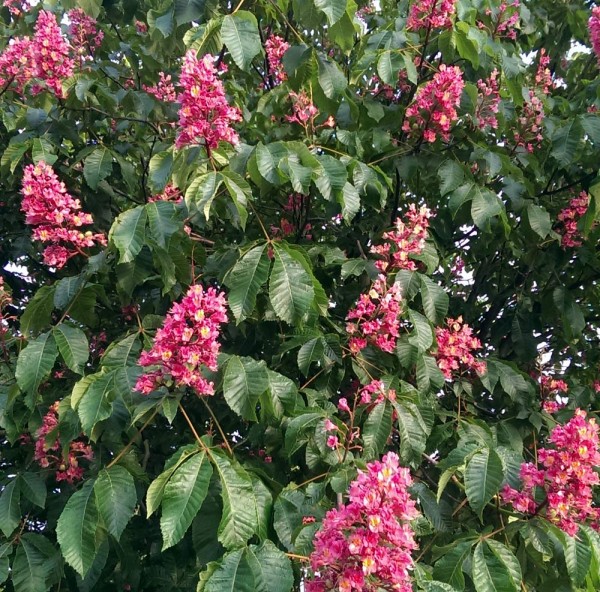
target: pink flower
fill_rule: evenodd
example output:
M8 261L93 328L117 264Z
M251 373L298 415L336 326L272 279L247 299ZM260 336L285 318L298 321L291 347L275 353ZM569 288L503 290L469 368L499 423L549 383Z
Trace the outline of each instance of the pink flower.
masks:
M93 54L95 50L99 48L105 34L98 28L96 19L89 16L80 8L74 8L67 13L70 23L68 31L71 42L77 53L82 55L89 52Z
M143 89L150 94L154 96L157 100L165 102L175 102L177 99L177 94L174 86L171 81L171 76L167 75L163 72L159 72L159 80L156 85L151 86L143 85Z
M202 367L217 371L217 357L220 350L218 339L220 332L220 325L227 321L225 294L212 288L205 289L200 285L192 285L180 303L174 303L164 320L162 328L158 329L151 349L142 353L139 360L141 367L155 366L158 368L140 377L134 388L145 395L163 385L189 386L199 395L210 395L214 393L213 383L206 380L202 373Z
M433 79L418 89L414 101L406 111L404 124L402 130L412 135L422 135L427 142L434 142L438 137L447 142L450 138L450 131L452 123L457 120L458 116L456 109L459 105L464 86L463 73L457 65L449 67L442 64L438 72L434 75Z
M309 125L314 130L314 118L318 115L319 111L305 91L298 93L292 91L289 96L292 100L292 115L286 115L285 118L289 123L297 123L308 129Z
M339 440L337 436L331 435L327 437L327 446L332 449L336 449L337 448L339 444Z
M520 0L514 0L510 2L503 1L496 7L486 9L485 14L489 17L491 22L487 27L481 20L477 23L479 28L488 30L492 38L503 38L515 40L517 36L517 30L520 18L519 12Z
M588 24L590 37L593 49L600 64L600 6L596 6L592 8L592 14L589 20Z
M562 210L558 215L558 220L562 223L557 230L562 236L561 245L563 249L577 247L582 245L581 234L578 228L578 223L582 216L587 212L589 201L589 196L584 190L578 196L571 199L568 206Z
M337 427L330 419L326 419L325 421L325 425L324 426L326 431L337 431L338 428Z
M436 335L438 350L435 357L439 368L447 379L452 379L453 374L473 370L479 374L484 374L486 370L486 364L475 359L471 352L482 347L480 340L472 335L472 329L464 323L461 316L456 319L447 319L447 328L436 328Z
M92 215L80 212L82 204L68 193L63 182L59 181L51 166L40 160L36 165L28 165L24 170L21 193L23 197L21 209L26 215L25 223L34 227L33 238L42 242L53 243L44 250L44 262L48 265L59 268L84 248L94 246L95 244L106 245L106 238L104 234L94 234L90 231L82 232L81 227L93 223Z
M188 50L185 55L180 80L181 91L177 97L181 105L179 112L179 125L180 129L176 139L176 147L181 148L188 145L200 144L205 146L208 152L217 147L220 141L224 141L234 145L239 142L239 136L230 125L235 122L242 121L241 112L228 104L223 84L218 78L213 56L205 55L200 61L195 50Z
M31 7L29 0L3 0L3 6L7 8L12 16L16 17L20 16L24 13L29 11Z
M275 35L270 35L265 42L265 50L267 58L267 62L269 67L268 73L269 81L272 82L272 87L276 86L287 80L287 75L283 67L282 60L283 56L290 46L282 37Z
M348 504L328 511L321 528L315 536L314 550L310 558L312 572L305 584L307 592L338 590L347 591L375 592L380 589L412 592L410 573L413 565L411 553L417 546L409 523L420 515L408 492L412 482L408 469L399 466L397 455L391 452L384 456L382 460L369 463L366 472L359 471L357 478L350 484Z
M497 116L500 102L499 85L497 78L499 72L495 68L488 79L484 80L481 79L477 81L477 85L479 92L475 115L476 124L480 130L486 130L487 128L496 129L498 125Z
M545 508L545 518L556 524L571 536L576 534L580 524L590 522L592 527L599 529L600 509L594 505L593 488L600 484L600 478L596 470L600 462L598 428L595 419L586 420L586 411L577 409L573 418L565 426L558 425L551 432L548 440L555 448L539 448L538 453L538 461L542 468L535 467L532 463L523 463L520 470L521 484L521 492L506 485L501 494L503 501L512 504L517 511L535 515ZM545 500L538 504L536 493L539 489L545 493Z
M440 28L448 29L452 27L452 18L455 13L457 0L413 0L407 22L407 29L411 29L417 31L421 29Z

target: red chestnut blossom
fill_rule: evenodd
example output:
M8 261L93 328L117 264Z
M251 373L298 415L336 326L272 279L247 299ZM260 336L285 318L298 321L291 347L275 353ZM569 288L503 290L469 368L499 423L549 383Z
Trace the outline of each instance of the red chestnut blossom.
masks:
M359 404L366 405L377 404L387 399L391 401L396 400L396 391L393 389L387 389L382 381L378 380L372 380L370 383L362 387L359 392Z
M31 54L32 48L32 43L30 37L16 37L10 41L0 56L0 85L5 88L13 84L15 92L22 94L25 87L33 77L32 60Z
M395 230L383 233L383 239L388 242L371 247L371 252L384 258L375 262L378 269L383 272L389 272L401 269L416 270L418 265L409 257L413 255L420 255L423 251L428 233L429 223L432 213L427 207L423 206L418 209L414 204L410 204L409 208L404 217L405 221L400 217L395 220Z
M294 235L302 236L308 240L312 240L312 224L308 223L307 220L310 209L310 198L300 193L293 193L288 196L288 202L283 207L284 212L292 221L285 218L281 218L279 226L271 225L271 231L276 238L284 237Z
M304 127L307 132L309 127L314 131L314 119L319 113L317 108L313 103L310 97L303 91L296 93L292 91L289 96L292 100L292 115L286 115L285 118L289 123L297 123Z
M236 131L230 125L242 119L240 110L230 106L227 101L223 84L218 77L213 56L205 55L200 61L195 50L188 50L185 55L180 80L181 91L177 97L181 105L179 112L179 124L180 128L176 141L176 147L181 148L188 145L200 144L205 146L208 152L217 147L220 141L227 142L234 145L239 142L239 137Z
M498 72L496 68L486 80L481 79L477 81L477 86L479 91L477 104L475 114L476 124L481 131L487 128L496 129L498 125L497 117L500 101L498 77Z
M79 212L81 205L79 200L72 197L67 191L63 182L59 181L51 166L41 161L34 165L25 166L21 192L23 196L21 208L26 215L25 223L34 226L33 239L53 243L44 250L44 263L59 268L65 265L68 259L80 252L82 248L94 246L96 244L106 245L106 238L104 234L94 234L90 231L84 232L80 231L81 226L92 224L93 220L90 214Z
M56 470L56 481L66 481L71 484L83 478L84 470L79 464L81 459L92 461L94 456L90 445L78 440L69 443L66 458L64 454L63 447L59 438L58 427L59 422L58 411L59 402L57 400L49 409L42 421L42 425L36 433L34 458L41 468L52 468Z
M134 26L135 24L136 31L139 35L146 34L148 31L148 25L145 23L141 21L137 20L135 20Z
M208 382L202 374L203 365L212 371L217 371L217 357L221 347L217 339L220 333L220 325L227 321L225 294L212 288L205 289L200 285L192 285L180 303L174 303L168 313L161 328L157 330L152 348L142 353L139 360L141 367L157 366L158 368L140 377L134 388L145 395L163 385L189 386L199 395L212 395L214 391L212 382Z
M24 13L29 11L31 7L29 0L3 0L3 6L7 8L12 16L17 17Z
M552 414L565 407L565 403L557 400L557 397L566 395L568 391L568 386L566 382L562 380L558 380L546 375L540 375L540 387L542 402L542 409L547 413Z
M183 199L182 192L177 188L173 184L169 183L163 189L162 193L154 195L148 198L148 202L163 201L171 201L177 203L181 203Z
M269 69L268 72L270 82L272 82L272 86L276 86L287 80L287 75L283 67L282 60L283 56L290 46L282 37L275 35L270 35L265 42L265 50Z
M438 72L434 75L433 79L418 89L414 101L407 109L402 130L412 135L423 136L427 142L434 142L438 136L445 141L449 141L451 124L459 118L455 107L459 106L464 85L463 73L458 66L447 66L442 64Z
M600 65L600 6L595 6L592 10L592 15L589 20L588 24L590 37L592 44L593 49L598 59Z
M519 12L520 0L514 0L511 2L502 1L498 7L485 9L485 13L491 20L491 24L488 26L480 20L477 24L480 29L487 29L493 39L498 38L506 38L511 40L515 40L517 36L517 27L520 17Z
M163 72L159 72L159 80L156 85L151 86L143 85L143 89L150 94L154 96L157 100L165 102L175 102L177 99L177 94L174 86L171 81L171 76L167 75Z
M71 44L79 54L85 54L88 50L92 53L100 47L105 34L98 28L96 19L87 15L81 8L74 8L67 13L70 23L68 31L71 40Z
M511 504L518 511L531 514L538 514L545 508L545 518L556 524L571 536L576 534L580 524L590 522L592 527L599 529L600 509L593 505L593 487L600 484L600 478L596 470L600 463L598 427L594 418L587 420L585 411L577 409L573 418L565 426L558 425L552 431L548 439L555 447L538 449L538 467L530 463L522 464L520 472L522 486L520 491L506 485L501 494L503 502ZM536 490L545 492L545 498L541 503L537 502Z
M451 379L454 372L463 372L474 370L479 374L484 374L486 370L486 363L475 359L471 352L482 347L480 340L472 335L472 330L463 320L461 316L456 319L447 318L447 328L436 327L436 334L438 349L436 356L437 364L447 380Z
M452 18L456 11L456 6L457 0L413 0L410 10L407 22L407 29L411 29L417 31L421 29L440 28L448 29L452 27Z
M329 510L325 517L321 528L315 535L314 550L310 557L312 573L305 583L306 592L352 591L375 592L382 590L402 592L413 592L409 574L413 564L411 552L417 548L410 522L420 515L407 489L412 485L409 469L399 466L398 456L390 451L380 460L369 463L365 472L359 471L357 478L351 484L349 490L349 504Z
M35 32L32 47L32 65L34 77L45 82L46 87L59 98L66 98L62 88L62 81L73 75L74 61L71 54L71 48L63 37L55 16L50 12L42 10L39 14L35 27ZM33 95L41 92L44 88L35 84L32 88Z
M582 245L581 234L578 228L579 219L587 212L589 201L589 196L584 190L578 196L571 199L568 206L562 210L558 215L558 219L561 223L557 230L558 233L562 235L561 243L562 249L577 247Z
M347 318L348 322L346 327L348 334L352 336L349 341L349 346L352 353L356 355L370 343L385 352L392 353L395 348L400 329L400 316L402 298L400 284L394 284L388 288L384 274L379 276L373 284L369 292L361 295L355 307L348 312Z

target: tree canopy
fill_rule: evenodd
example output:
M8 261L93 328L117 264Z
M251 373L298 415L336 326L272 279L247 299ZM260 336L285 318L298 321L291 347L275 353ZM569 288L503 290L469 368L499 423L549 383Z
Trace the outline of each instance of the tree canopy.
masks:
M538 592L600 589L599 365L600 361L600 178L600 7L587 0L239 0L68 0L54 1L4 0L0 13L0 451L0 590L19 592L139 590L269 592L311 591Z

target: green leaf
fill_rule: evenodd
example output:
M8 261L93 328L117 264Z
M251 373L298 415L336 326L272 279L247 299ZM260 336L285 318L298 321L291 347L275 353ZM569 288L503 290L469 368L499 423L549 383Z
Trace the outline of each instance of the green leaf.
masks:
M213 201L216 196L217 192L223 181L222 174L215 172L211 172L199 176L194 179L188 188L185 195L185 201L189 210L192 212L196 209L201 210L207 220L209 219L211 206Z
M419 349L419 352L425 352L433 345L433 331L427 319L419 313L413 310L409 309L408 312L409 319L413 326L413 330L410 335L408 341Z
M344 189L347 184L347 171L345 165L337 159L327 155L321 155L318 160L321 169L314 180L317 187L325 199L331 200L334 193Z
M96 554L96 532L99 518L94 491L94 479L85 482L82 488L70 497L58 520L56 529L57 537L63 556L67 562L83 578L91 567Z
M261 394L269 388L266 365L263 361L257 361L252 358L246 357L233 356L228 359L223 381L223 390L225 399L232 410L245 419L256 421L256 405Z
M193 21L200 21L204 15L206 0L175 0L174 7L175 20L176 20L178 26Z
M55 153L55 148L49 141L44 138L36 138L33 140L32 151L32 159L35 164L42 161L51 166L56 162L58 158Z
M292 414L296 406L298 395L298 390L296 385L293 381L279 373L267 369L269 385L268 393L270 406L272 412L277 418L281 418L286 414ZM263 400L261 397L261 409L264 410Z
M471 209L471 215L476 225L482 229L486 229L489 225L489 219L500 214L503 210L503 203L495 193L488 189L477 186L474 191Z
M54 308L54 297L57 286L54 285L50 286L43 286L38 289L27 305L20 319L20 329L22 334L26 336L30 333L34 333L49 326L50 324L52 312Z
M352 183L346 182L342 190L337 192L337 198L342 206L342 216L346 222L350 222L359 211L360 209L360 197L358 192Z
M521 588L522 575L519 562L511 551L501 543L492 539L487 539L478 543L475 549L473 557L473 581L477 592L518 592Z
M315 7L324 13L328 21L329 25L333 25L342 18L346 10L347 0L314 0Z
M144 206L140 206L124 212L117 217L110 230L109 235L109 239L119 251L119 263L124 263L133 261L144 245L146 232L147 212Z
M337 99L343 93L347 86L347 82L346 77L337 64L337 63L319 55L318 56L318 82L326 97L330 99Z
M163 551L179 542L184 536L206 497L212 473L212 469L205 452L201 451L189 457L175 469L171 477L164 487L164 494L162 500L162 514L160 523L163 540Z
M398 429L401 441L400 451L400 455L405 462L416 463L420 462L422 453L425 451L429 430L424 421L418 408L414 403L406 402L398 402L396 401L392 403L396 412Z
M233 171L221 171L221 176L238 214L239 220L239 226L244 229L247 221L248 213L246 208L248 201L252 199L252 194L251 187L245 179Z
M274 264L271 272L269 284L269 293L272 306L279 318L291 324L298 322L309 309L314 299L315 294L312 280L301 264L290 255L287 250L278 244L273 244Z
M213 450L212 458L221 483L221 494L223 502L223 511L221 521L219 525L218 536L219 541L228 549L244 546L248 540L258 529L257 517L258 515L252 480L243 467L235 460L228 457L221 451Z
M494 450L487 448L483 448L472 456L467 465L464 478L466 494L472 509L481 517L485 506L498 491L503 479L503 467L501 459Z
M575 118L570 118L566 124L554 131L552 138L552 149L551 154L558 162L561 166L568 167L574 159L578 148L583 136L583 129L579 120Z
M248 71L253 58L261 52L262 48L256 17L252 13L245 11L239 11L231 15L226 15L223 19L221 27L221 36L234 61L239 68L243 70Z
M12 567L12 582L15 592L41 592L47 590L51 582L49 577L52 573L60 570L58 553L51 543L43 536L35 533L25 533L20 537Z
M58 356L58 352L54 338L51 332L47 332L30 341L25 349L21 351L17 360L15 375L17 383L21 390L30 396L25 399L26 404L31 410L35 405L38 388L42 382L48 378Z
M21 518L19 479L13 478L4 488L0 497L0 529L8 539L20 522Z
M401 53L396 49L383 51L379 57L377 64L377 72L381 79L384 83L395 87L397 84L400 70L403 69L405 62Z
M62 323L53 329L53 334L60 353L66 365L74 372L79 374L83 374L85 365L89 357L89 346L87 338L81 329Z
M305 376L308 377L311 363L318 361L322 358L324 351L324 343L322 337L319 336L311 339L302 345L298 352L297 361L298 367Z
M97 507L101 518L108 532L118 541L129 520L133 516L137 500L135 485L131 475L123 466L115 465L100 471L94 486Z
M392 406L386 399L375 405L369 412L365 421L362 434L364 445L364 455L366 459L378 457L383 450L390 436L392 428Z
M530 204L527 209L527 216L531 229L543 239L547 237L552 228L552 223L549 214L546 209L541 206Z
M289 151L286 145L282 142L276 142L265 145L258 143L255 150L256 162L260 175L268 182L274 185L280 185L283 179L278 170L279 164L281 160L289 155Z
M90 154L84 161L83 174L88 185L94 190L96 190L100 182L111 174L112 170L112 155L109 149L104 147L99 147Z
M173 167L173 153L170 151L165 151L154 154L150 160L148 171L148 179L151 190L159 194L166 186L171 175Z
M270 267L270 261L267 254L266 243L253 248L240 259L225 279L225 283L230 289L228 296L228 304L236 319L238 324L253 313L256 303L256 297L262 286L267 280Z
M568 535L563 536L564 545L565 561L567 566L567 570L574 585L578 587L583 585L591 565L592 551L588 543L588 538L580 531L576 536L572 537Z
M445 553L435 564L433 572L433 578L449 584L458 590L464 590L465 586L465 578L462 570L463 564L470 553L473 542L461 542Z
M81 396L77 405L77 409L83 432L90 436L95 425L110 416L112 409L112 403L114 384L114 372L102 372L86 378L89 384Z
M168 242L172 235L182 228L182 224L178 217L177 207L174 203L163 201L157 201L146 204L146 207L149 235L158 245L164 249L168 248Z
M442 287L425 275L419 275L420 283L420 291L423 307L425 314L429 320L436 325L442 324L447 314L449 305L449 297Z
M26 472L19 475L19 484L21 492L29 501L41 508L45 508L46 498L46 487L45 483L39 474L30 472Z
M247 559L247 553L246 549L239 549L226 554L207 580L206 580L201 589L204 592L222 592L226 590L233 592L255 592L256 588L255 580L253 570Z
M450 160L445 160L438 170L438 176L440 179L440 193L442 197L458 188L464 182L464 170L457 162Z

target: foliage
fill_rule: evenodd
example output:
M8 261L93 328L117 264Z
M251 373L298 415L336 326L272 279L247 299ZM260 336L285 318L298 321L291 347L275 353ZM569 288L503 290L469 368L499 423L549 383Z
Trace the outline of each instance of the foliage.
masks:
M357 474L392 451L411 472L411 494L421 515L410 523L418 546L411 573L414 591L600 590L597 469L586 472L585 510L565 533L547 512L548 479L525 485L526 470L558 456L551 431L577 417L593 435L600 382L600 262L595 245L600 233L600 136L597 8L589 0L509 2L474 0L432 2L438 16L423 12L428 2L341 0L89 0L34 3L6 0L1 10L0 123L0 425L2 429L0 589L14 592L140 590L290 592L311 576L308 558L327 511L343 509ZM187 307L190 321L175 318L195 286L227 300L227 321L207 324L202 307ZM530 514L505 501L502 490L518 500L524 485ZM185 346L192 334L206 340L194 352ZM191 389L189 374L201 373L203 389ZM581 443L572 458L592 457Z

